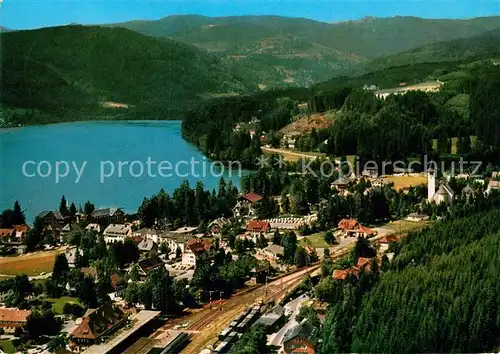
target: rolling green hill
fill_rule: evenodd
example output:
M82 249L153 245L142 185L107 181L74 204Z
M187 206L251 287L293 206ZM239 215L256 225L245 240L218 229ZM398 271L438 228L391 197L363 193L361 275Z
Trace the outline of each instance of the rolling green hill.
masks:
M389 67L434 62L449 62L466 60L470 60L474 58L480 59L487 58L496 58L500 57L500 29L486 32L472 37L457 39L435 43L404 52L378 59L358 67L366 72L373 71Z
M17 115L24 115L26 119L36 119L30 115L47 116L47 120L60 119L52 117L63 117L68 120L107 118L108 116L162 119L174 118L187 107L205 97L258 90L250 75L241 76L233 69L234 64L229 65L219 58L194 47L165 38L155 38L125 29L75 26L67 26L35 30L1 33L2 85L1 103L4 109L17 110ZM129 108L117 108L113 102Z
M152 36L167 37L198 46L261 72L265 72L268 80L260 83L267 87L284 85L307 86L343 73L344 74L373 60L439 42L469 37L500 28L500 17L490 17L467 20L431 20L412 17L366 18L359 21L350 21L338 23L323 23L307 19L270 16L209 17L188 15L167 17L156 21L133 21L114 25L119 26Z

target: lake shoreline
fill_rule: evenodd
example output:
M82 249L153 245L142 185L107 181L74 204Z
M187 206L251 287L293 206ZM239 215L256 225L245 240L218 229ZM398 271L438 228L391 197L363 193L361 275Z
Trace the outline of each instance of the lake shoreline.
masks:
M85 121L65 122L43 125L33 125L16 128L0 129L2 144L2 166L9 166L0 177L2 184L1 203L3 209L12 208L14 201L19 200L23 209L27 209L27 219L30 224L34 216L44 209L57 209L62 195L66 197L69 203L74 202L77 208L84 205L87 200L99 207L119 207L134 214L145 197L158 193L162 188L170 193L187 180L192 188L198 181L202 181L206 189L217 189L220 171L226 182L231 181L239 190L241 177L248 172L242 168L240 176L235 169L230 177L228 171L215 169L216 173L201 174L199 166L196 177L185 163L180 164L178 173L169 177L151 176L144 174L137 177L140 161L146 169L146 162L149 157L154 161L170 161L174 167L176 163L194 160L200 164L204 162L209 166L211 160L205 156L192 144L184 139L181 132L181 120L107 120L103 121ZM68 161L69 167L73 161L80 169L84 161L87 163L79 181L75 183L77 173L71 169L67 176L56 182L53 176L47 177L34 176L30 177L23 175L23 164L27 161L47 161L53 165L57 161ZM102 183L100 182L102 160L113 162L115 170L113 175ZM119 177L117 171L119 161L127 161L134 164L132 171L127 167ZM29 175L36 174L36 165L30 164L28 170ZM48 164L41 167L45 174Z

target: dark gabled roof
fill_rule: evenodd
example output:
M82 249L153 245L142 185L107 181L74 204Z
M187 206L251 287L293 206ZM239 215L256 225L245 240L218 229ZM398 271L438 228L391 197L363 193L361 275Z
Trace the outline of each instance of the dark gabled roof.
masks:
M143 239L138 245L138 246L139 251L148 252L146 251L151 251L155 246L156 245L154 241L150 239Z
M469 185L467 185L463 188L462 193L470 193L475 194L476 192L476 190Z
M91 214L92 218L108 217L114 216L118 211L122 213L121 209L117 208L100 208L102 209L97 209L92 212Z
M148 258L143 259L138 262L138 266L147 274L153 270L159 268L164 265L163 261L157 256L153 256Z
M95 339L100 337L105 332L124 319L125 315L119 308L109 304L110 305L105 305L97 309L89 309L84 316L81 324L69 335L74 338L89 339Z
M350 184L351 181L346 177L343 176L339 178L332 183L334 185L346 185Z
M43 210L42 211L38 213L36 217L38 218L42 218L42 219L46 217L50 214L52 214L56 220L64 220L65 218L59 211Z
M267 312L255 322L255 325L261 324L265 326L272 326L278 321L281 319L285 312L285 311L283 307L279 305L278 305L273 308Z
M36 216L38 218L44 218L51 213L53 214L53 211L49 210L43 210L39 212Z
M310 341L314 343L315 341L314 337L317 333L318 329L311 324L306 318L302 322L287 331L283 339L283 344L297 337L306 338Z

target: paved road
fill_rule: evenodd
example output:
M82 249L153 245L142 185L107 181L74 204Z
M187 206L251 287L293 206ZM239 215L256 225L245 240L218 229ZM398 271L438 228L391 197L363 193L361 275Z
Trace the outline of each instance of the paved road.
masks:
M284 337L287 331L299 323L294 319L299 312L301 307L304 302L309 300L309 297L305 296L301 296L293 300L286 304L284 308L288 308L292 312L290 316L290 320L276 333L272 334L268 337L268 345L276 346L277 347L281 347Z

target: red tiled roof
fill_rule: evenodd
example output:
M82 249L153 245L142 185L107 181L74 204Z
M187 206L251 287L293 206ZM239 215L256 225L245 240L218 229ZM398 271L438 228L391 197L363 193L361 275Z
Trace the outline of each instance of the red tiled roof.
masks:
M393 235L386 235L388 236L383 236L383 237L379 239L379 243L383 244L387 244L391 243L396 242L398 241L397 237Z
M264 221L250 220L247 225L247 231L256 232L261 232L266 233L270 227L270 223L266 221Z
M16 232L20 232L25 233L30 230L29 226L25 225L13 225L13 229L14 228Z
M210 249L212 245L210 241L206 240L198 239L194 238L189 240L188 239L187 246L192 252L197 254L200 253L210 250Z
M0 237L10 237L14 234L15 230L16 229L0 229Z
M362 225L360 225L358 229L358 232L363 233L367 235L371 235L375 232L369 228Z
M241 197L247 200L252 203L254 203L263 199L263 197L255 193L249 193L244 195Z
M22 310L10 308L0 308L0 324L3 322L11 322L26 323L29 316L31 315L32 311L30 310Z
M360 224L358 222L356 219L343 219L339 222L338 227L340 229L342 229L348 231L353 231L358 229Z
M359 257L358 260L356 267L357 269L362 270L360 269L365 269L366 271L370 271L371 269L371 259L369 258Z
M90 318L88 317L84 317L81 322L75 330L71 333L71 337L77 338L80 339L96 339L96 337L90 327Z
M354 268L350 268L350 269L339 270L339 269L334 270L333 275L333 279L336 280L345 280L350 275L356 276L357 277L359 272L358 270Z

